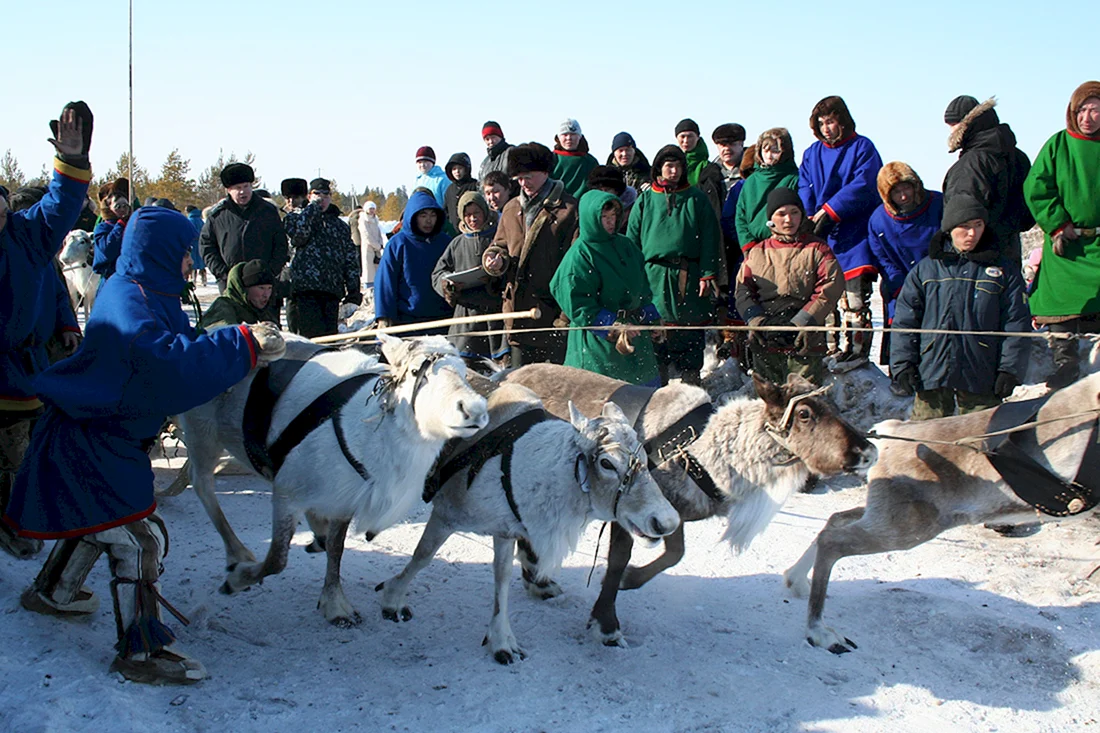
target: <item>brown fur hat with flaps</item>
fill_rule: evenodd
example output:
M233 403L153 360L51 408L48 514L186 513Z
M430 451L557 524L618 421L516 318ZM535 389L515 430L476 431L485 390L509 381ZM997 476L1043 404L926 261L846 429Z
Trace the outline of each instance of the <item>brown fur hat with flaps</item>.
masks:
M125 178L119 178L111 182L101 185L97 194L99 201L103 202L112 196L118 195L123 197L129 199L129 189L130 191L129 181Z
M762 152L766 144L778 145L781 155L780 159L776 164L794 160L793 142L789 131L785 128L777 127L765 131L760 135L754 148L753 162L755 166L763 167Z
M521 173L538 172L550 173L554 169L555 155L545 146L536 142L531 142L518 145L509 150L508 156L507 175L512 178Z
M1095 133L1091 136L1085 136L1081 131L1076 120L1077 112L1087 99L1094 97L1100 99L1100 81L1089 81L1080 85L1074 92L1067 108L1066 118L1068 131L1076 135L1095 139L1100 137L1100 132Z
M905 163L897 161L885 164L880 170L877 177L877 189L886 209L892 216L897 217L899 213L890 199L890 191L898 184L907 182L913 185L915 189L915 200L918 207L924 203L927 195L921 179L913 169Z
M993 128L999 124L999 118L994 108L997 103L995 98L990 98L968 112L952 130L948 139L948 146L950 154L959 150L963 147L965 135L972 131L977 132Z
M814 107L810 117L810 126L817 140L824 141L819 128L818 119L833 114L841 125L843 130L841 138L846 139L856 132L856 125L844 100L839 96L833 95L820 100Z

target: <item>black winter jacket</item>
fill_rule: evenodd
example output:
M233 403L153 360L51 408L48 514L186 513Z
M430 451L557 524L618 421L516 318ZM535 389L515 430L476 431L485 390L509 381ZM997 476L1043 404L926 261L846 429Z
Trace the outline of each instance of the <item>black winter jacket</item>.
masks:
M905 328L1022 332L1031 332L1031 320L1020 270L999 254L994 234L988 229L974 252L960 254L952 246L949 232L939 232L931 239L928 257L920 261L908 275L897 302L893 327ZM894 376L908 366L918 366L922 389L928 390L946 387L982 395L993 394L997 372L1004 371L1022 380L1028 363L1030 339L1024 338L937 334L892 334L891 339L891 371Z
M300 211L287 214L284 224L294 246L294 257L289 268L292 293L321 292L358 304L361 300L360 280L361 270L359 249L353 243L349 226L339 218L339 210L331 203L328 211L322 212L318 204L310 203Z
M210 211L200 236L200 250L207 267L218 280L225 280L232 266L253 259L258 259L265 263L271 273L277 277L289 259L287 237L277 207L254 194L248 204L243 207L238 206L227 197L214 206Z

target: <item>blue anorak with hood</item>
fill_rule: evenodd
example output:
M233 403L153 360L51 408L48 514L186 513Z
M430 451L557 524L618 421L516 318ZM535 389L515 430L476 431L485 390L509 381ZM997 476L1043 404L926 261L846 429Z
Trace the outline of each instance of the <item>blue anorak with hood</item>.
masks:
M432 273L451 240L443 231L446 218L443 208L426 192L414 192L407 205L402 220L402 229L386 244L375 279L376 318L388 319L397 325L449 318L454 311L432 287ZM428 209L437 211L436 224L430 232L419 232L415 227L416 215Z

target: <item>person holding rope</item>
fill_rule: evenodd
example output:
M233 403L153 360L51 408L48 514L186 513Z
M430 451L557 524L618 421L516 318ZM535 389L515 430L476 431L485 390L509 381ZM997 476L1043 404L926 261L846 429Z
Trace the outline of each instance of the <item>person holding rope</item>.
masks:
M907 277L896 304L893 326L899 329L934 329L1000 332L1030 332L1031 322L1021 271L1000 251L994 230L987 225L988 212L977 200L960 194L945 204L941 230L931 239L928 257L918 262ZM892 390L899 395L915 395L911 420L923 420L993 408L1012 393L1027 370L1031 339L998 336L897 333L892 336L891 355Z

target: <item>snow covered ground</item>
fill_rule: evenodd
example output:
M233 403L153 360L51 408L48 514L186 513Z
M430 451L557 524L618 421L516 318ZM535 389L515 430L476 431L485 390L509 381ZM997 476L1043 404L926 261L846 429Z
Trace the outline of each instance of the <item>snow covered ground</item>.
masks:
M841 560L833 574L826 621L860 645L856 652L837 657L804 642L805 602L787 596L780 573L797 559L831 513L861 504L865 491L856 479L842 478L793 499L745 554L735 557L721 541L722 520L688 524L686 559L642 589L619 594L619 613L630 649L604 648L584 628L605 564L606 540L597 548L598 526L592 525L559 576L567 593L546 603L527 597L516 577L512 585L512 626L529 657L512 667L500 667L480 645L492 610L491 542L487 538L457 534L410 588L411 622L383 621L373 587L402 569L428 516L424 507L368 544L361 534L349 540L342 573L348 595L365 619L351 631L330 627L316 609L326 560L302 551L310 534L298 532L286 572L237 597L220 596L224 557L219 539L192 491L162 500L160 510L172 535L162 592L193 621L188 628L170 620L185 648L205 663L212 677L191 688L149 688L108 673L115 636L105 563L88 580L104 603L90 619L69 622L22 611L18 598L42 563L0 559L0 730L27 733L62 731L699 731L1039 731L1100 730L1100 586L1075 579L1097 551L1098 518L1047 526L1030 538L1006 539L980 527L956 529L912 551ZM258 477L225 474L218 479L222 507L244 541L258 554L265 552L270 534L269 489ZM849 417L862 426L903 413L907 403L890 395L881 372L864 368L847 375L833 395ZM184 458L170 450L156 465L158 485L170 484ZM641 547L634 556L644 563L658 551Z

